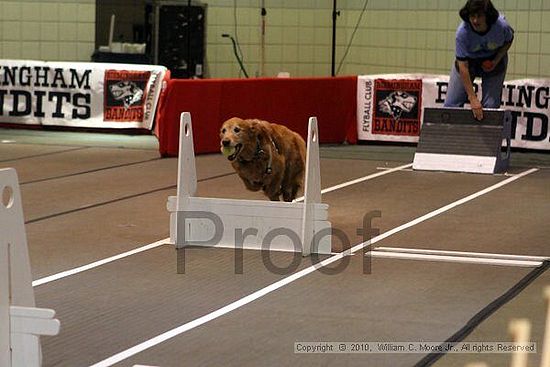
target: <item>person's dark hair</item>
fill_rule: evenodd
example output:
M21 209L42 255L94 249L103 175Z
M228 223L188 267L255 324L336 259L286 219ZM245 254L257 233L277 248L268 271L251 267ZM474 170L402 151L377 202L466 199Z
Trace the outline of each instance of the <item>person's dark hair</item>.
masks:
M487 24L490 25L494 24L497 20L499 16L499 13L490 0L468 0L462 9L460 9L459 14L462 20L469 24L469 15L474 14L484 13L486 17Z

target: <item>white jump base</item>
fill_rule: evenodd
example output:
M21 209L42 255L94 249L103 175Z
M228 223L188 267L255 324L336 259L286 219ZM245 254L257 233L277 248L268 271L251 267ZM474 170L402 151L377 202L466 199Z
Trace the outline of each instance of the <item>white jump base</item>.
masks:
M454 172L462 172L486 174L493 174L497 165L497 157L485 157L470 155L435 154L429 153L416 153L414 157L413 168L415 170L447 171Z
M0 367L37 367L41 365L41 352L39 336L44 335L57 335L60 328L60 322L54 318L55 311L48 309L36 308L32 283L31 273L20 193L17 175L13 168L0 169Z
M305 179L304 202L280 202L264 200L248 200L195 197L197 183L191 121L190 113L184 112L181 116L178 179L177 196L168 197L167 209L170 213L170 240L178 248L189 246L201 246L299 252L306 256L312 253L331 254L331 224L328 220L328 205L321 203L320 170L317 122L315 117L310 118L309 122Z

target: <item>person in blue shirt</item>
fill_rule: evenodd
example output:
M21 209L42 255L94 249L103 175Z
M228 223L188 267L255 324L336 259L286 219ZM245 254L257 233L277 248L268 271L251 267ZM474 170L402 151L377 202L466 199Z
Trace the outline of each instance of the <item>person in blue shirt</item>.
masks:
M458 27L456 33L456 58L451 73L444 107L461 107L468 101L474 115L477 120L483 119L483 108L500 108L502 91L508 60L507 52L511 45L514 37L514 30L507 22L504 16L500 15L490 0L468 0L464 7L458 12L463 21ZM482 98L480 102L474 91L473 81L476 77L480 77L482 81Z

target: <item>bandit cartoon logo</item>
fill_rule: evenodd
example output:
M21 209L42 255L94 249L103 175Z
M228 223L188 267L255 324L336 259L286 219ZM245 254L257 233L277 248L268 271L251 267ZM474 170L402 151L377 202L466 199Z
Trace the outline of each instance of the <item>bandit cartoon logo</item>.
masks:
M374 89L374 112L372 133L383 135L418 136L420 129L420 125L422 90L422 80L392 80L376 79Z
M104 121L115 121L124 122L129 121L144 122L144 102L146 98L146 89L151 73L150 71L106 70L105 74L104 87L105 101L104 106Z

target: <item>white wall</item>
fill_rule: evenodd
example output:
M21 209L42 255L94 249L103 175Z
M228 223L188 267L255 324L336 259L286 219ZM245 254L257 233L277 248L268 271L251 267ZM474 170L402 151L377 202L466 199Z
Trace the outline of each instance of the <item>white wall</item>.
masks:
M339 74L346 75L385 73L425 73L448 74L454 59L454 42L456 28L460 21L458 10L465 4L466 0L369 0ZM265 0L267 11L267 35L268 75L275 75L277 71L289 71L293 76L330 75L332 16L332 0ZM550 78L550 0L492 0L496 8L506 16L516 32L516 39L510 51L508 79L525 78ZM234 0L209 0L208 5L208 62L212 76L240 76L228 39L219 38L221 33L234 33ZM237 20L240 43L250 75L258 70L260 22L260 0L238 0ZM357 23L366 0L338 0L338 7L341 14L337 21L337 43L336 64L338 68Z
M448 74L454 57L454 33L459 22L458 11L466 0L369 0L367 8L359 24L348 54L340 69L339 75L349 75L383 73L425 73ZM0 59L32 59L74 61L90 61L95 39L95 0L22 0L14 1L0 0ZM332 0L264 0L267 11L266 58L266 76L274 76L280 71L290 72L291 76L329 76L331 67ZM238 36L248 74L254 76L260 71L260 0L201 0L207 4L206 29L206 74L211 77L242 77L232 50L231 42L220 34L227 33ZM508 19L516 31L516 39L510 51L508 78L550 78L550 0L493 0L494 4ZM337 68L340 63L366 0L339 0L338 4L341 14L337 22Z
M95 34L95 0L50 1L46 0L22 0L12 1L0 0L0 59L27 59L53 61L89 61L94 50Z

